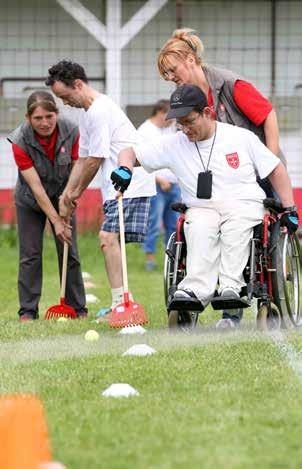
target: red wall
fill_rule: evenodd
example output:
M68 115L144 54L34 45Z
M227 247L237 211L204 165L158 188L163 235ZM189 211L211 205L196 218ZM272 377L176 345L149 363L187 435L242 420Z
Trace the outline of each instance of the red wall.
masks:
M77 218L79 231L94 230L98 231L101 222L103 218L102 207L102 200L100 190L96 189L87 189L80 198L77 210ZM16 222L16 218L13 197L13 189L0 189L0 224L13 224ZM295 200L299 210L300 221L302 225L302 187L294 189Z

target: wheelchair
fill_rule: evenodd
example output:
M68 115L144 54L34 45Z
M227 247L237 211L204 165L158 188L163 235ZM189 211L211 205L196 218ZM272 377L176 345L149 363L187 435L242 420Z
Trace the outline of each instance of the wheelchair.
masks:
M280 226L278 215L283 211L280 203L270 197L264 200L266 211L263 221L254 228L253 234L250 244L250 253L248 263L243 273L246 285L242 290L240 297L245 299L236 305L233 300L232 304L217 307L214 297L211 301L213 309L233 309L239 307L249 307L254 297L257 301L257 328L263 331L294 328L300 326L300 282L301 260L301 249L299 240L296 234L288 235L286 228ZM186 243L184 233L184 225L186 206L180 203L174 203L171 207L180 214L177 221L176 231L171 235L166 248L164 268L164 290L168 319L168 327L172 329L186 330L195 329L201 310L187 311L170 310L169 303L175 292L178 284L186 276Z

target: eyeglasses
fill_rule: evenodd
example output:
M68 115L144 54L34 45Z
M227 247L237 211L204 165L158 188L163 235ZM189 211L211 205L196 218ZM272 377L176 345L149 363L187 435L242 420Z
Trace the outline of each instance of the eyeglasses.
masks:
M193 128L196 123L196 122L200 116L200 114L199 114L194 118L190 120L190 121L185 124L181 124L180 122L176 121L176 126L177 130L185 131L190 129Z

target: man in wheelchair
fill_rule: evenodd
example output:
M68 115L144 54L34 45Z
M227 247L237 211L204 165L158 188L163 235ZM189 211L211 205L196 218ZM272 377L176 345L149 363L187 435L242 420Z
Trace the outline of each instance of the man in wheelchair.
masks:
M170 110L166 118L176 118L180 131L174 135L163 137L150 143L142 143L122 151L119 156L120 167L112 172L111 179L117 191L124 192L130 184L134 165L142 165L149 173L164 168L170 169L177 177L181 188L182 200L186 207L184 230L187 247L186 276L178 285L174 295L169 299L168 309L181 311L188 310L203 310L212 300L219 280L217 304L221 303L221 308L246 306L240 296L241 289L246 285L242 274L249 258L250 244L254 227L262 221L265 212L263 201L266 196L256 180L258 174L261 179L268 178L279 197L284 210L280 215L281 226L286 226L290 235L298 229L298 216L294 202L290 179L284 166L280 161L251 131L228 124L218 122L214 120L205 95L199 87L192 85L182 85L173 92L170 99Z

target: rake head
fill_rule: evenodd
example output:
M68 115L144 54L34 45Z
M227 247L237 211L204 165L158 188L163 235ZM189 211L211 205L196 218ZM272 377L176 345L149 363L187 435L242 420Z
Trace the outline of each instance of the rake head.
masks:
M142 306L136 302L130 301L127 293L124 293L124 302L119 304L112 310L110 319L109 326L113 328L121 328L131 326L142 325L148 323L148 319L146 314Z
M45 319L48 320L52 319L56 319L60 317L66 317L72 319L73 319L77 318L77 314L74 308L66 304L65 303L64 298L60 298L60 304L51 306L46 312L45 315Z

